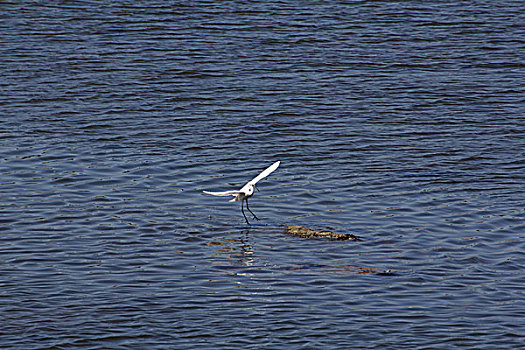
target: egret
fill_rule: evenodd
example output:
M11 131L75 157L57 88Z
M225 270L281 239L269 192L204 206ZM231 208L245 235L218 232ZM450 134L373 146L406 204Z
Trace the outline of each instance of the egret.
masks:
M257 176L253 179L247 183L239 190L235 191L213 192L207 191L203 191L204 193L216 196L234 196L235 198L231 199L230 202L241 201L241 210L247 224L250 225L250 224L244 212L243 204L246 200L246 206L248 210L253 216L256 220L260 220L250 209L248 205L248 199L253 196L256 187L256 183L269 175L279 167L281 161L277 161L263 171Z

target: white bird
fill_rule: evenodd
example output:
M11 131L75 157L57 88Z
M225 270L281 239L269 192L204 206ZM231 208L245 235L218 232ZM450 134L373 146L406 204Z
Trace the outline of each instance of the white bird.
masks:
M236 197L229 201L231 202L236 201L241 201L241 210L244 217L248 225L250 224L247 219L243 207L243 202L246 201L247 208L256 220L260 220L250 209L248 205L248 198L252 197L254 193L254 189L257 188L256 183L269 175L276 170L280 163L280 161L277 161L269 167L262 172L256 177L244 185L240 190L236 191L213 192L207 191L203 191L204 193L216 196L231 196L229 195Z

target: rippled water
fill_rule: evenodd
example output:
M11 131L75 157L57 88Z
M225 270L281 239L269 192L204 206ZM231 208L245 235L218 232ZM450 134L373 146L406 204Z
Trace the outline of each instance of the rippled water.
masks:
M518 348L524 346L525 135L523 2L519 1L472 2L360 1L352 2L290 1L270 2L68 1L3 1L0 7L0 195L0 346L15 349L86 349L267 348L314 349L387 348ZM251 226L245 224L238 204L202 194L202 190L237 189L277 159L282 166L261 184L249 206L262 220ZM287 224L358 234L362 242L309 240L283 234Z

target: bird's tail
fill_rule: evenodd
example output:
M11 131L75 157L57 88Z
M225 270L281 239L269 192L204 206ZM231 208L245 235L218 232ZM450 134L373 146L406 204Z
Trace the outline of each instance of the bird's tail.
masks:
M229 201L229 202L233 202L241 200L241 197L239 193L237 196L236 194L236 197L230 200Z

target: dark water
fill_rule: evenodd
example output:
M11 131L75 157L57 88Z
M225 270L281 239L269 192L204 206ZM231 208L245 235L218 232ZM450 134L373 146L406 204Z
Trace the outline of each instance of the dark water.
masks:
M440 349L444 348L515 349L525 346L525 184L524 22L522 1L465 2L375 1L183 2L167 1L4 1L0 2L0 347L18 349L348 349L355 348ZM249 206L263 220L252 226L245 225L238 204L202 194L202 190L237 189L277 159L282 166L260 185ZM362 242L307 240L282 234L286 225L294 224L360 235Z

